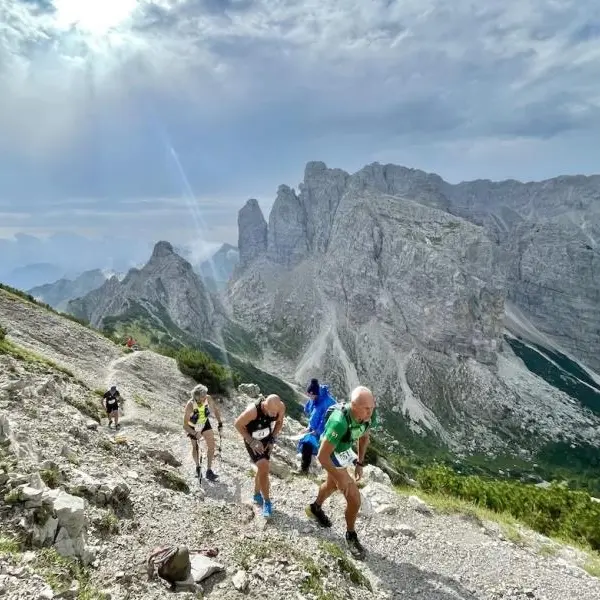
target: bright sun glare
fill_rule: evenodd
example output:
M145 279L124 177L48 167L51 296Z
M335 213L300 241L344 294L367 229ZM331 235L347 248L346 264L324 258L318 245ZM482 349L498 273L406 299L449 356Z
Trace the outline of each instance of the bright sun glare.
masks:
M82 32L97 36L103 35L122 24L130 17L137 5L137 0L54 0L55 11L54 16L56 24L60 29L68 29L73 27Z

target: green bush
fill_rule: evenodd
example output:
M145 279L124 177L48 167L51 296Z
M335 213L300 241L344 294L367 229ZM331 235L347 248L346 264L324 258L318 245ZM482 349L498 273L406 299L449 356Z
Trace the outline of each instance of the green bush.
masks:
M489 480L476 476L466 476L458 475L450 468L438 465L421 469L417 476L418 482L425 491L460 498L494 511L508 513L533 529L547 536L554 536L589 545L593 550L600 550L600 503L594 502L588 493L581 491L573 491L562 485L554 484L548 488L541 488L533 485L507 481Z
M176 358L178 353L181 348L180 346L168 345L163 342L163 343L153 348L153 350L157 353L170 358Z
M206 354L198 350L185 348L178 351L175 358L180 371L185 375L194 379L194 380L207 386L210 394L228 394L230 386L231 378L230 372L224 367L216 362Z
M0 325L0 341L2 341L5 339L6 335L6 329Z

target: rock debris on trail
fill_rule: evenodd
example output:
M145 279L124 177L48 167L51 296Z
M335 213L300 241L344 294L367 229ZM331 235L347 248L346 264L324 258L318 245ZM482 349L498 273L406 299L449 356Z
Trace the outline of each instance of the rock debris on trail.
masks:
M497 600L501 599L596 600L600 597L600 581L586 574L566 550L546 555L506 540L496 527L457 515L441 515L418 499L396 494L385 474L373 466L365 469L364 504L356 529L369 554L364 562L355 562L344 549L344 502L337 494L324 507L334 525L325 531L306 518L303 507L314 499L322 472L309 477L296 476L295 442L289 439L299 432L301 426L287 417L282 442L275 450L271 480L274 516L267 524L252 504L253 472L242 442L233 427L233 419L252 398L241 393L231 400L219 400L224 419L222 446L213 466L220 479L215 483L195 479L189 441L182 432L183 407L194 382L180 374L173 359L145 351L126 354L99 335L33 306L7 308L5 298L0 303L0 322L8 322L9 338L75 372L75 378L44 365L25 362L0 354L0 518L3 534L20 533L41 545L52 546L62 554L76 556L89 568L90 580L85 596L81 588L88 580L67 581L61 594L51 589L41 549L10 553L4 540L0 546L0 597L12 599L49 598L100 598L144 600L175 597L196 598L199 592L179 592L176 597L160 579L148 579L146 560L160 546L187 546L192 556L192 575L201 581L204 597L217 600L244 598L314 600L421 598L425 600ZM101 401L97 390L115 383L126 401L121 431L108 430L104 416L100 425L94 418ZM253 386L243 390L254 395Z

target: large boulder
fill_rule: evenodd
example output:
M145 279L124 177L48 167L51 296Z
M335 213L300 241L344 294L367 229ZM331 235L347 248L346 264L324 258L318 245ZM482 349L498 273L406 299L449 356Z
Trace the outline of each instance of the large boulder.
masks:
M53 545L58 553L67 557L74 557L80 559L85 566L95 558L87 545L87 518L85 512L85 499L67 493L62 490L45 490L41 496L41 506L35 511L31 533L33 542L37 545L42 546Z
M68 489L71 494L84 497L97 506L104 506L109 504L116 506L128 500L130 493L130 489L126 482L116 477L109 477L95 478L81 471L76 470Z
M260 388L257 384L253 383L243 383L238 386L239 392L248 396L251 398L257 398L260 396L261 392Z

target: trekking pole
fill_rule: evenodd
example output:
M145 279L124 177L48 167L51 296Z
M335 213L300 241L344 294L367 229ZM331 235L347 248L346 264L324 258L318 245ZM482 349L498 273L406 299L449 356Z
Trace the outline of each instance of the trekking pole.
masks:
M200 440L197 436L196 440L198 452L199 460L199 467L198 478L200 485L202 481L202 462L203 458L202 449L200 442Z
M219 441L216 456L219 460L220 464L222 460L222 435L221 430L222 429L218 428Z

